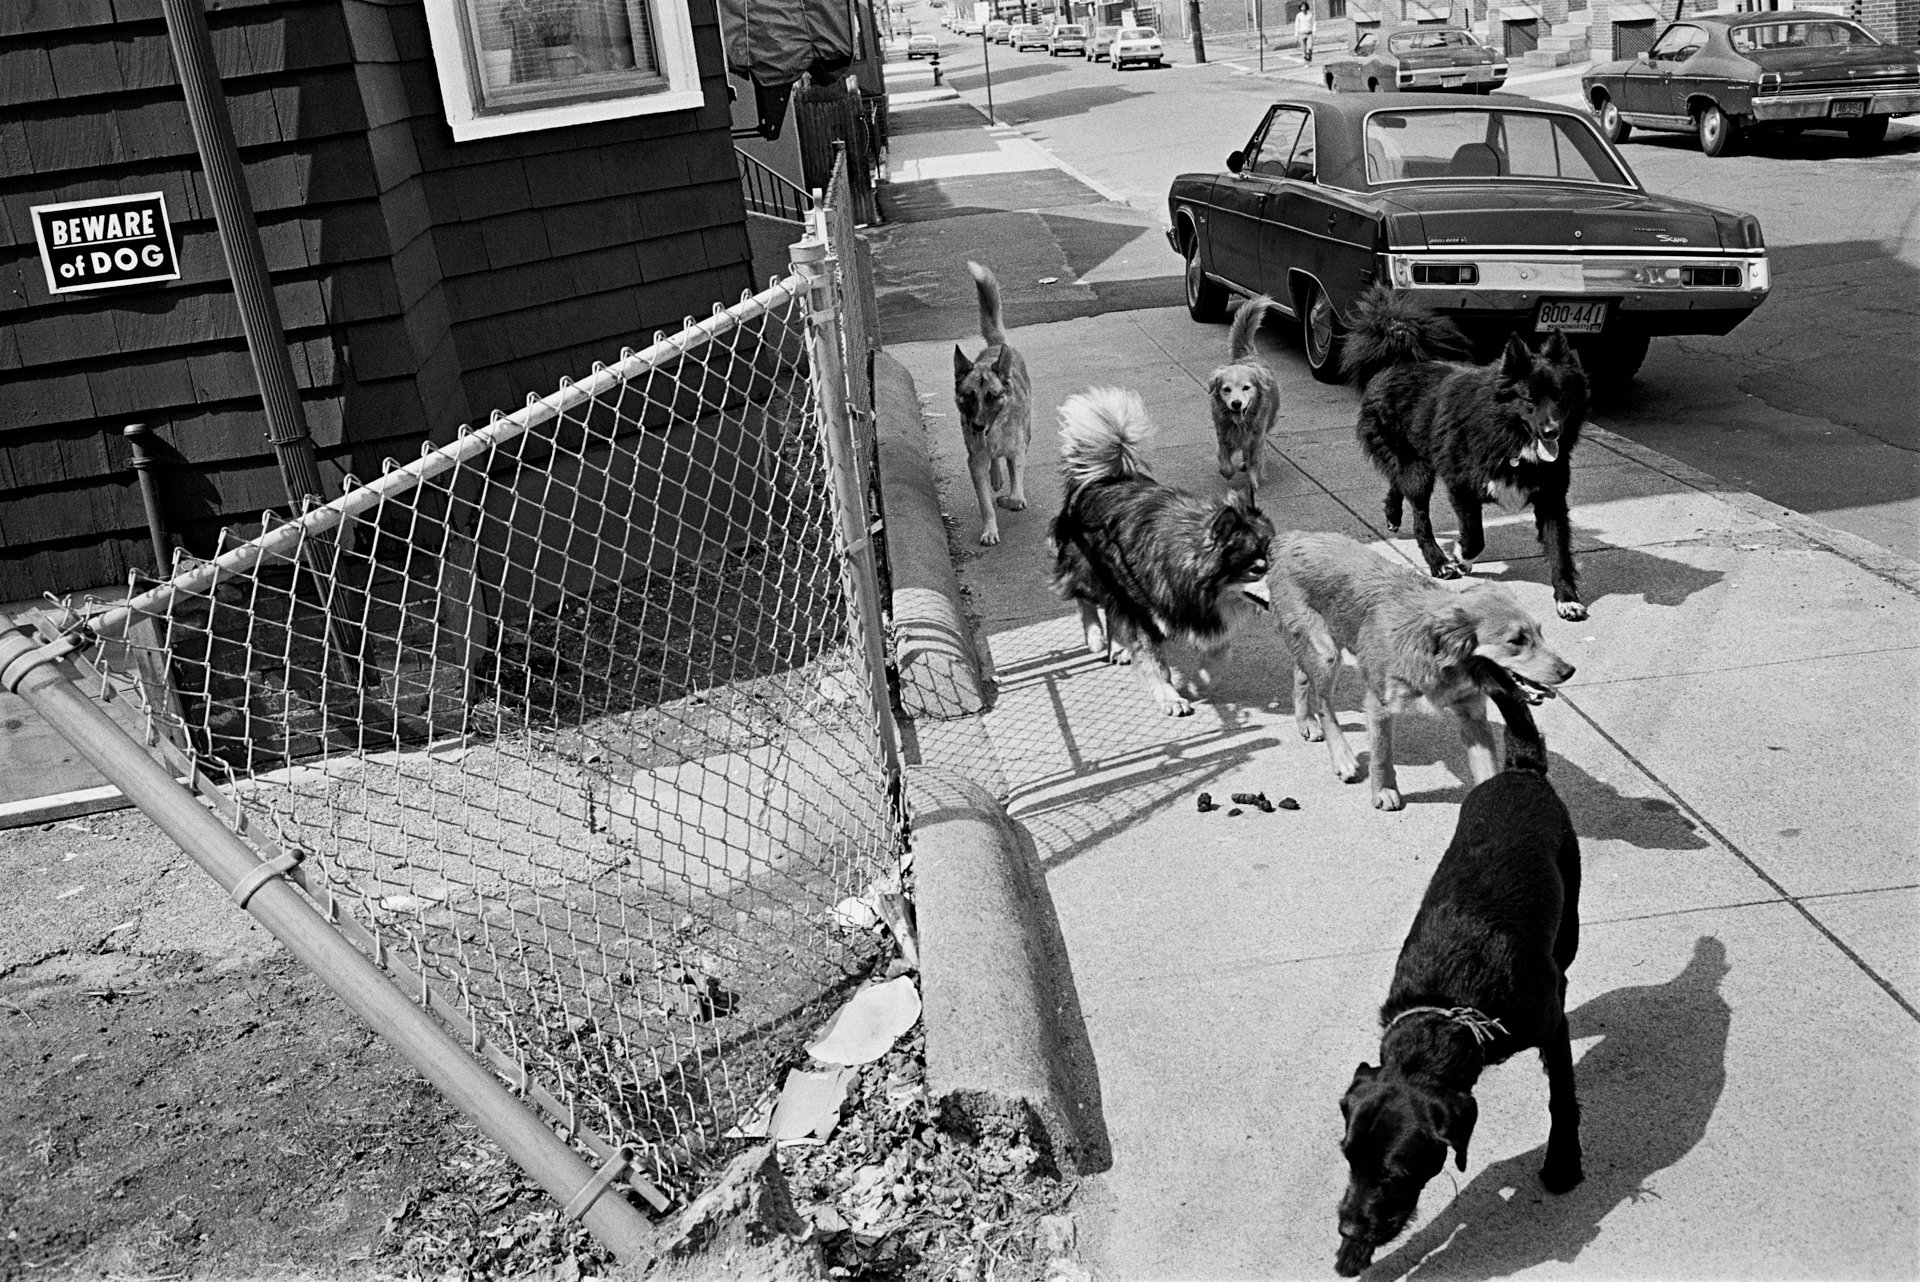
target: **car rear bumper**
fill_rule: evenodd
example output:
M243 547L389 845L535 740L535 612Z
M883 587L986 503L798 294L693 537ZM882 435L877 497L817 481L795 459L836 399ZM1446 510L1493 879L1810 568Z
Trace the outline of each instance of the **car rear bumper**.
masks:
M1396 254L1377 262L1377 278L1440 311L1462 320L1529 324L1543 300L1606 302L1609 325L1654 335L1727 333L1765 300L1770 289L1770 265L1764 253L1640 257L1589 255L1550 259L1476 255L1470 251L1454 254ZM1409 283L1415 268L1474 264L1477 277L1470 285ZM1733 284L1692 285L1697 276L1730 271L1737 276L1714 275L1708 279L1738 281Z
M1751 117L1759 122L1831 118L1842 121L1859 117L1836 116L1833 111L1835 101L1867 100L1861 116L1899 116L1920 113L1920 89L1905 90L1852 93L1826 93L1763 96L1752 98Z
M1400 73L1397 87L1403 91L1421 91L1489 84L1497 87L1504 84L1508 74L1505 69L1496 70L1490 66L1469 68L1423 69L1411 73L1411 79L1405 78L1407 73Z

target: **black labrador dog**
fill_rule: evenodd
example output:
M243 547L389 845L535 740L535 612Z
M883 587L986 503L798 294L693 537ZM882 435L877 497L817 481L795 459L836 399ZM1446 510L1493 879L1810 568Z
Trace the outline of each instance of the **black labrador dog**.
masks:
M1578 1105L1565 1007L1566 976L1578 944L1579 845L1568 811L1546 778L1546 750L1519 691L1504 686L1495 667L1484 684L1508 722L1506 769L1471 791L1462 805L1455 836L1434 874L1400 955L1381 1019L1380 1067L1360 1063L1341 1102L1350 1182L1339 1206L1338 1275L1353 1278L1371 1263L1375 1250L1405 1230L1425 1184L1443 1168L1449 1147L1462 1171L1478 1109L1471 1092L1481 1072L1520 1051L1538 1047L1549 1081L1551 1126L1541 1178L1549 1192L1565 1193L1583 1180Z

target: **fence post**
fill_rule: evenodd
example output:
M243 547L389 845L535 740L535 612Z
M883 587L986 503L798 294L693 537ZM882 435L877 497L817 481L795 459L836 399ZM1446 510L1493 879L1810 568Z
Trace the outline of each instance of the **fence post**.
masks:
M809 237L789 248L793 271L809 285L802 298L807 315L811 376L827 443L844 550L852 564L857 622L866 655L871 700L890 788L898 790L902 777L882 633L882 613L869 516L855 454L855 441L849 412L847 374L840 345L833 263L824 231L825 215L816 209L816 223Z
M263 861L132 739L72 681L57 660L72 648L62 643L45 645L22 628L0 631L0 687L20 695L227 892L328 985L358 1015L379 1032L561 1204L626 1263L645 1263L654 1257L654 1235L645 1215L619 1195L602 1195L620 1171L612 1165L596 1173L423 1010L324 919L282 875L288 868Z

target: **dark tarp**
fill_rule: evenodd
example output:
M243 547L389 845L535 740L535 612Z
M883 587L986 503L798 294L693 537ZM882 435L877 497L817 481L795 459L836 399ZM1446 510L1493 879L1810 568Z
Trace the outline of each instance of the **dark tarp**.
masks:
M847 0L719 0L726 43L726 62L731 71L767 88L790 86L808 72L823 80L845 69L855 58L854 20Z

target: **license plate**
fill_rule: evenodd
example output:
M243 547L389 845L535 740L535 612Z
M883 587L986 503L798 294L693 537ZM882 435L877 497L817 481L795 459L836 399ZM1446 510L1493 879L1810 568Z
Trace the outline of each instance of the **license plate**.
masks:
M1846 118L1865 116L1866 104L1866 99L1836 99L1830 103L1830 116Z
M1464 73L1453 75L1443 75L1441 79L1442 87L1458 87L1464 85L1466 77Z
M1602 301L1557 301L1547 300L1540 303L1535 326L1535 332L1602 333L1608 305Z

